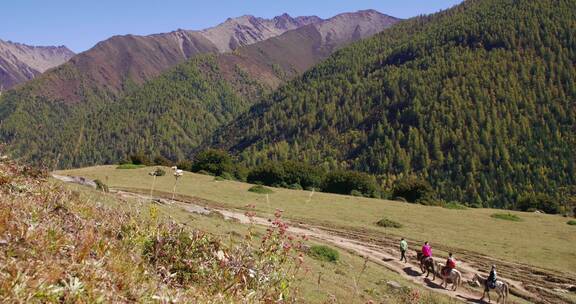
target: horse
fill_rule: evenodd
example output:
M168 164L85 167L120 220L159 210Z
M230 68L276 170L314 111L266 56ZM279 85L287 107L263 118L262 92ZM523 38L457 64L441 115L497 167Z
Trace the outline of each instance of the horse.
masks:
M448 283L452 283L452 291L456 291L462 281L462 276L461 272L456 269L453 269L446 275L443 270L445 265L436 262L436 268L439 273L439 275L442 279L443 281L441 285L442 286L446 289L447 289Z
M420 262L420 267L422 274L426 273L426 278L428 278L429 274L432 273L433 275L433 281L435 280L436 274L434 265L434 261L432 257L427 257L423 259L422 258L422 253L418 251L417 256L417 257Z
M509 287L507 283L503 281L499 280L496 280L496 286L494 289L498 295L497 302L498 304L501 298L503 299L502 303L506 303L506 301L508 297L509 291ZM484 288L486 288L485 287L487 283L487 278L484 278L477 274L475 274L474 279L475 283L476 282ZM484 291L481 300L483 301L486 294L487 292L488 296L488 300L489 304L491 302L489 290L484 289Z

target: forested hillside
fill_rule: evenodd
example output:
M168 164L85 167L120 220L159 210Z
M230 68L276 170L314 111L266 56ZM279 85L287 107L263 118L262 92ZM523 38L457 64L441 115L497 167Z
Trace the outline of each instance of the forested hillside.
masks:
M510 207L524 194L541 192L557 195L559 187L576 184L576 66L576 0L469 0L454 8L437 14L408 20L372 38L343 49L298 79L281 88L270 97L215 135L212 146L223 147L238 153L246 164L252 165L269 160L296 159L330 168L346 167L379 175L387 182L404 175L417 175L429 180L444 200L457 200L485 206Z
M123 92L94 84L90 77L71 64L64 65L16 90L7 92L0 102L0 141L8 144L12 153L25 160L60 168L119 162L134 153L143 153L151 157L162 156L174 161L190 159L193 149L210 137L216 128L228 123L278 86L299 75L343 46L362 38L370 36L395 23L399 20L372 10L338 15L311 25L307 25L261 42L240 48L231 53L195 55L187 61L140 85L132 78L118 77L132 84L128 85L118 83ZM74 88L54 85L58 83L75 83ZM62 97L68 93L79 98L69 99ZM108 58L122 63L124 58ZM163 44L153 44L157 48ZM97 74L106 79L110 77Z
M9 114L0 112L0 117L7 117L2 123L1 134L21 158L42 162L50 167L65 167L91 163L105 163L125 159L128 154L141 152L167 156L173 159L184 159L196 145L218 126L229 121L248 107L248 100L258 99L266 88L258 82L251 80L240 68L227 74L227 79L222 74L215 55L203 55L195 58L136 89L116 102L90 102L75 104L56 103L33 97L22 90L8 93L0 108Z

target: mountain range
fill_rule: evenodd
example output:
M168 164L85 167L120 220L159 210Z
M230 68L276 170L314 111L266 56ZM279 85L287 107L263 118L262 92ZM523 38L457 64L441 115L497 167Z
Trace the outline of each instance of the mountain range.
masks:
M443 200L464 202L476 206L514 208L519 198L540 193L558 198L563 188L576 184L576 76L576 2L572 0L467 0L451 9L403 21L371 10L339 15L324 21L316 17L290 17L285 15L268 20L247 16L231 19L214 28L201 31L183 31L147 36L117 36L97 44L94 48L4 94L0 100L0 141L7 143L10 151L25 160L62 168L122 161L128 155L136 153L169 158L174 161L190 159L199 151L212 147L227 150L249 167L272 161L296 160L332 170L347 169L372 173L387 190L399 179L416 178L429 183Z
M247 16L228 20L219 26L203 31L182 31L146 36L117 36L99 43L93 48L74 57L68 62L7 93L0 107L0 136L18 155L28 160L54 160L59 168L117 161L128 154L155 146L161 153L173 158L185 158L217 127L232 120L281 84L299 75L343 46L381 31L400 20L372 10L341 14L326 20L315 17L292 17L285 15L269 20ZM221 53L235 47L233 52Z
M74 56L73 52L64 46L53 47L51 46L31 46L23 44L0 40L0 91L3 89L9 89L16 85L30 80L49 69L62 64Z
M291 17L286 14L270 19L246 16L230 19L215 27L200 31L178 30L168 33L140 36L133 35L115 36L99 43L91 49L75 56L68 62L40 78L36 82L33 94L46 97L52 100L73 103L85 101L93 97L101 99L114 99L122 96L127 89L140 85L173 67L199 54L210 53L223 53L272 38L309 25L321 28L325 41L320 42L326 45L340 45L362 37L367 33L374 33L373 28L383 29L382 24L392 24L396 19L371 11L352 13L334 17L338 19L352 18L346 23L354 27L349 37L342 36L351 31L342 23L328 22L316 17ZM357 26L358 33L354 34Z

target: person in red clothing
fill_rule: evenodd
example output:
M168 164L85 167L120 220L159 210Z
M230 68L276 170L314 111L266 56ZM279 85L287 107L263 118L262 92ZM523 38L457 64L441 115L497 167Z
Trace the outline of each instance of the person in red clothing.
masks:
M452 253L449 253L449 256L443 269L442 270L442 274L445 276L447 276L452 270L456 268L456 262L454 258Z

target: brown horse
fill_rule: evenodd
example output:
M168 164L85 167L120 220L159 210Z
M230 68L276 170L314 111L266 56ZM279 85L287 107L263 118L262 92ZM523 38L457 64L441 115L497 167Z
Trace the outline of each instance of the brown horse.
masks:
M434 261L432 257L427 257L423 259L422 257L422 253L421 252L417 252L417 257L420 262L420 267L422 274L426 273L426 278L428 278L429 274L432 273L433 275L433 280L435 280L436 275Z

